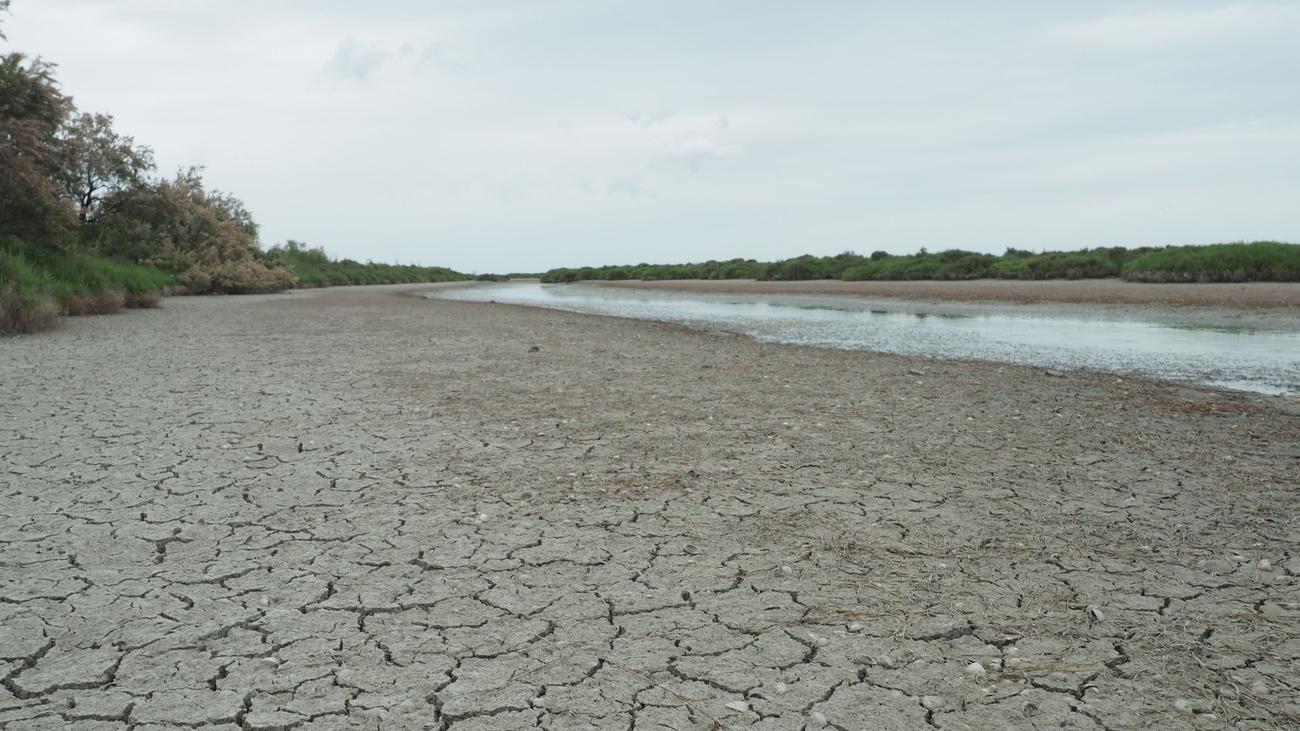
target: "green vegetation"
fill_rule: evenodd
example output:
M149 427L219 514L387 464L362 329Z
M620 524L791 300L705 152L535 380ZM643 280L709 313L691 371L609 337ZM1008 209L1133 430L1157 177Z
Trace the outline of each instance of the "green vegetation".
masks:
M1002 256L954 249L932 253L923 249L916 255L893 255L879 250L866 257L849 251L832 257L802 256L766 264L747 258L690 264L617 266L552 269L541 276L543 282L571 282L583 280L747 279L788 281L821 279L862 280L963 280L993 278L1008 279L1074 279L1115 277L1148 282L1300 281L1300 245L1268 242L1129 249L1118 247L1039 253L1009 248Z
M145 308L158 306L160 292L172 283L173 276L154 267L125 263L75 250L35 250L18 245L12 239L0 242L0 334L33 332L54 327L60 314L77 315L108 314L124 308Z
M266 253L269 262L292 273L300 287L321 287L345 285L408 283L460 281L470 278L447 268L389 264L368 262L363 264L350 259L331 260L322 247L309 248L303 243L291 240L282 245L273 247Z
M1123 272L1124 278L1133 281L1156 282L1237 282L1260 281L1300 281L1300 245L1271 242L1257 242L1249 244L1226 244L1180 247L1148 252L1127 262Z
M18 52L0 51L0 333L31 332L55 326L60 315L102 314L128 307L156 306L163 291L187 294L269 292L296 286L398 282L441 281L466 278L445 268L385 265L329 260L320 249L310 250L295 241L267 252L260 248L257 223L238 197L206 188L198 168L183 169L172 178L153 178L153 150L116 131L111 115L81 113L59 87L51 64ZM0 22L8 9L10 0L0 0Z

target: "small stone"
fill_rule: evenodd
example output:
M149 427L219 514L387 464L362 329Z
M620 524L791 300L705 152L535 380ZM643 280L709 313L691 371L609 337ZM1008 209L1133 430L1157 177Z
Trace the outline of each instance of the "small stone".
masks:
M701 549L697 546L689 543L684 546L684 552L689 555L697 555L701 553Z
M922 376L926 375L924 371L920 369L916 368L912 368L907 371L909 375L918 376Z
M814 638L814 642L819 646L825 646L829 643L829 639L823 636L819 636Z
M888 655L882 655L876 658L876 664L887 669L893 669L897 667L897 661L892 657Z
M1094 622L1102 622L1104 619L1104 615L1099 608L1091 605L1088 609L1088 613Z
M946 705L946 701L943 697L937 696L924 696L921 700L922 705L926 708L933 711L943 707Z
M970 675L975 676L982 676L986 674L986 669L981 663L976 661L977 662L972 662L965 667L965 672Z
M1007 647L1004 651L1005 655L1015 656L1019 655L1021 650L1016 646L1012 645Z
M808 726L812 728L820 728L825 726L828 722L827 718L823 713L816 711L810 712Z
M775 684L775 691L778 695L787 692L788 688L787 684L779 682Z
M860 623L852 623L848 625L847 630L852 633L857 633L862 631L865 627Z
M1270 571L1272 568L1272 564L1270 560L1266 559L1259 559L1258 566L1259 570L1264 571Z
M1187 713L1192 711L1192 704L1186 699L1179 698L1174 701L1173 705L1176 710L1182 713Z
M792 567L788 565L784 565L780 567L780 571L783 575L788 576L792 576L794 572Z
M483 513L479 513L476 519L480 522L486 522L489 518L488 514Z
M1053 369L1048 369L1043 372L1046 376L1060 378L1065 376L1065 373L1061 371Z
M745 701L735 701L725 704L726 707L734 711L743 713L749 711L750 707L749 703Z

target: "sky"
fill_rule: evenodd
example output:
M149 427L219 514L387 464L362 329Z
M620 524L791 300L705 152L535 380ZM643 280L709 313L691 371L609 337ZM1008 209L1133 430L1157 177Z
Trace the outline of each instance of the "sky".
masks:
M83 111L112 113L119 130L154 148L161 174L202 164L209 185L241 197L259 222L264 247L292 238L356 260L445 265L467 272L527 272L562 266L828 255L847 251L1057 249L1269 239L1300 242L1300 4L1294 0L1137 2L771 2L755 0L678 1L178 0L14 0L5 45L55 61L62 85Z

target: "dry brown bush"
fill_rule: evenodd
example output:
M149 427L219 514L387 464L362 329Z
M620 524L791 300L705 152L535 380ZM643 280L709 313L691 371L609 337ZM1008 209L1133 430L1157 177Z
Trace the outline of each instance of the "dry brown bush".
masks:
M59 325L59 310L53 300L47 297L35 299L25 299L0 292L0 334L27 334L52 329Z
M157 293L127 293L125 299L125 307L129 309L143 309L156 308L160 306L161 296Z
M126 294L118 290L104 290L91 295L71 295L65 298L63 303L66 314L71 316L104 315L120 311L126 304Z

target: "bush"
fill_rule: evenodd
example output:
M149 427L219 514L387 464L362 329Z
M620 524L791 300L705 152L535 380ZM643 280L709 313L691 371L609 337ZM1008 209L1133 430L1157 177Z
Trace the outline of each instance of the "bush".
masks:
M1261 281L1300 281L1300 245L1271 242L1253 242L1202 246L1174 247L1149 252L1133 259L1124 265L1122 274L1126 280L1149 282L1238 282Z
M294 274L283 268L269 265L257 244L257 226L241 201L230 195L205 189L198 170L189 169L168 180L126 189L107 198L98 221L83 228L85 241L97 252L178 273L178 283L190 294L218 292L237 293L279 291L295 285Z
M542 275L542 281L558 283L592 279L721 279L796 280L819 279L867 280L964 280L984 278L1023 279L1073 279L1119 277L1143 281L1300 281L1300 246L1270 242L1180 247L1166 249L1106 247L1078 251L1037 253L1009 248L1002 256L952 249L933 254L924 249L913 255L893 255L878 250L866 258L848 251L832 257L802 256L766 264L751 260L711 261L698 264L615 266L551 270Z

